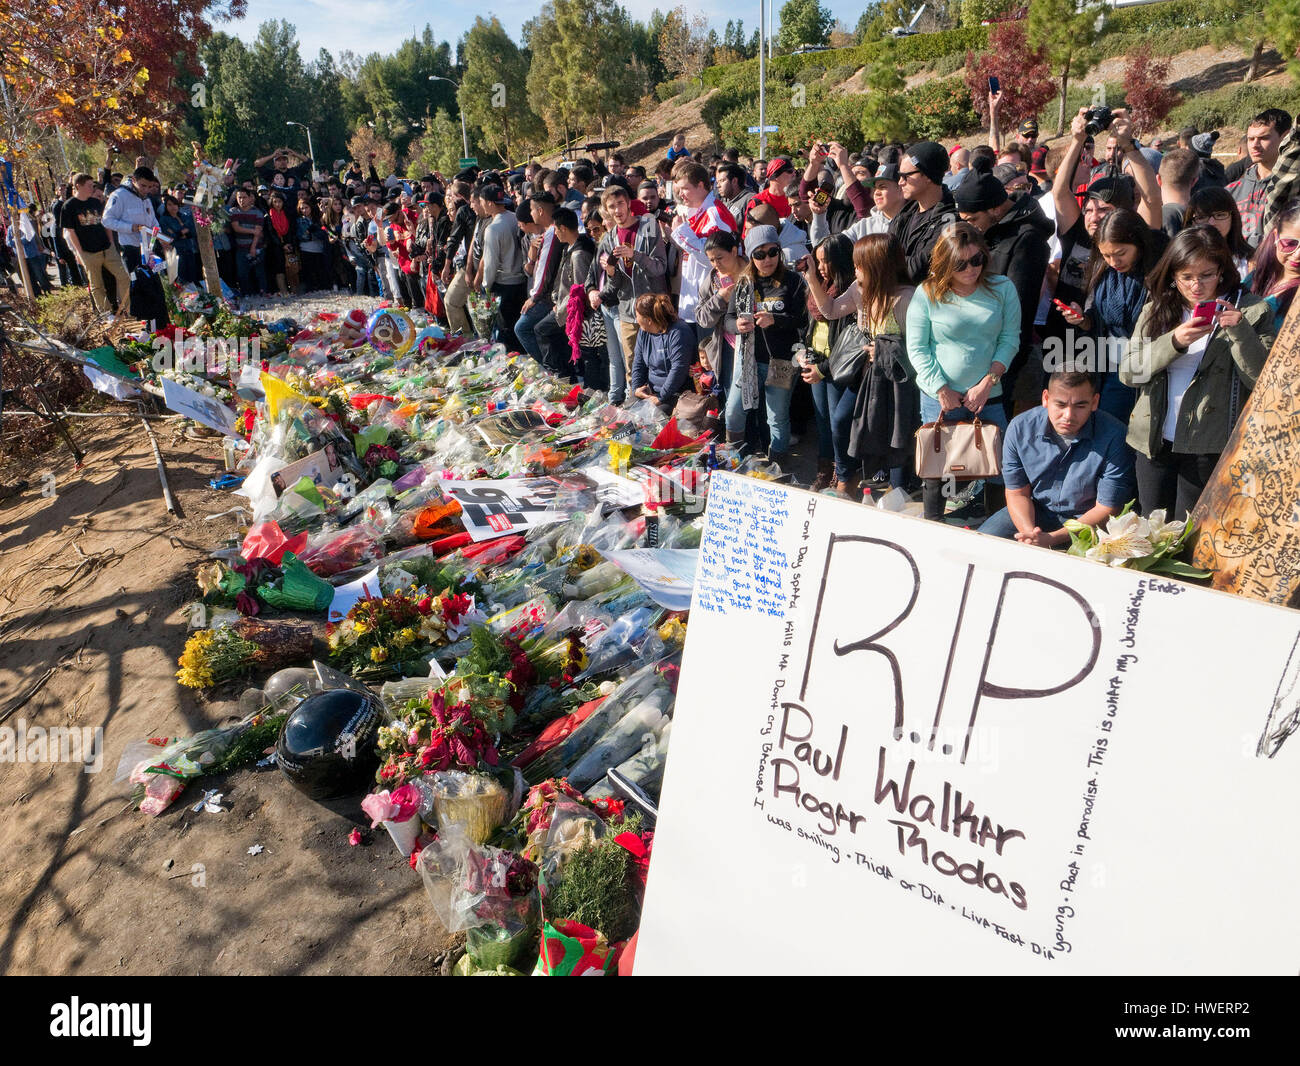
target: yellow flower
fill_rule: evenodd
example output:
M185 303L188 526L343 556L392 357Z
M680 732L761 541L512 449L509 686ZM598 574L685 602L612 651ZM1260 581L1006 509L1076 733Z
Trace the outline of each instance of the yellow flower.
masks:
M353 621L354 633L356 636L360 636L370 631L370 627L363 621L358 619Z
M406 627L398 632L393 639L393 643L399 647L404 647L414 642L419 635L416 629L412 627Z
M384 662L388 657L388 653L386 649L382 647L371 648L370 657L374 663L379 663Z

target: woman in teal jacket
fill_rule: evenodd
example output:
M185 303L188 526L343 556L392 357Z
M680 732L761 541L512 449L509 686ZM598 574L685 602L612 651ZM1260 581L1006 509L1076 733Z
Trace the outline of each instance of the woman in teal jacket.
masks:
M968 223L955 223L944 230L934 247L929 275L913 295L906 317L906 347L921 394L921 422L970 422L977 418L1006 430L1006 418L1001 402L1001 379L1009 367L1019 346L1021 306L1015 288L1005 276L988 274L989 253L981 233ZM922 479L925 518L942 522L944 515L943 478ZM985 513L993 514L1003 506L1003 491L999 478L994 484L985 483Z

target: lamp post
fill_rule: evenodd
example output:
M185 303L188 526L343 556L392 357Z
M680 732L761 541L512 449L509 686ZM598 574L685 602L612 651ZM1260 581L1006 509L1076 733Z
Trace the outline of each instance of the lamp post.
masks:
M317 161L314 154L314 149L312 143L311 132L308 126L302 123L290 120L285 122L287 126L299 126L306 131L312 168L315 172Z
M759 80L759 157L766 160L767 134L765 89L766 69L764 50L764 41L767 36L766 11L763 0L760 0Z
M457 97L457 103L460 114L460 121L462 129L462 136L463 158L470 158L469 151L467 133L463 108L460 104ZM444 81L454 86L459 91L459 84L451 79L439 76L428 75L428 81Z

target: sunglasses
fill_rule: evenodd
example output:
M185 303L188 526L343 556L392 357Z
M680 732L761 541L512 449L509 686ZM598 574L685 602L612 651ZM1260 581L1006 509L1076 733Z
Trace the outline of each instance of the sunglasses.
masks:
M897 177L899 182L908 182L912 177L920 174L920 170L906 171L899 170Z
M1289 256L1295 252L1300 246L1300 238L1288 238L1278 237L1276 244L1278 250L1285 256Z
M764 251L760 249L753 252L750 257L753 260L759 262L772 258L779 257L781 253L779 248L774 248L769 251Z
M981 251L966 259L957 260L955 267L955 272L961 272L969 268L980 268L984 267L987 261L987 256Z

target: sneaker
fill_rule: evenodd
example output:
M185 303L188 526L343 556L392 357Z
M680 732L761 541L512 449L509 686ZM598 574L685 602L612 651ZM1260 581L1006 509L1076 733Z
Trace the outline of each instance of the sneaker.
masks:
M965 509L978 497L982 500L982 492L984 483L981 479L967 483L956 495L949 498L945 501L945 512L950 513Z

